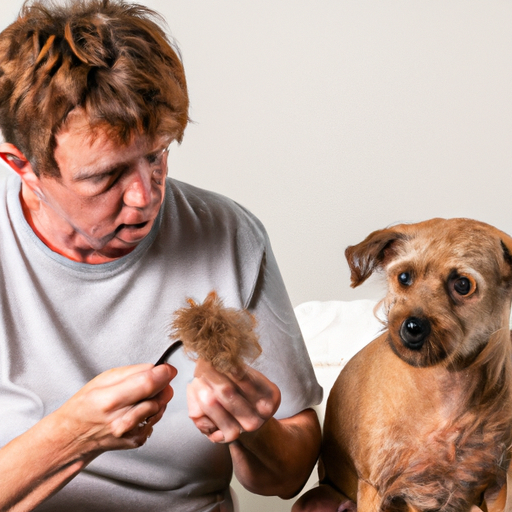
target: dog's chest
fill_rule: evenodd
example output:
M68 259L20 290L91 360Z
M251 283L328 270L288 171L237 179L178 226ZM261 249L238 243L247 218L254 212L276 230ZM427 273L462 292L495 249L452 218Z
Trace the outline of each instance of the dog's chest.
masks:
M396 431L382 444L389 447L380 454L381 465L374 475L376 479L375 483L384 501L402 499L418 510L439 510L445 512L465 510L468 504L477 502L483 491L490 486L501 486L505 480L505 468L499 466L505 452L505 445L502 433L494 432L487 428L484 421L480 421L473 416L462 417L456 422L447 421L440 415L440 423L436 429L423 429L418 424L415 432L409 431L409 436L404 430L404 425L400 425L401 435L397 440Z
M361 465L359 475L373 484L378 490L384 502L398 499L406 501L416 510L437 510L445 512L459 512L467 509L469 504L478 503L483 490L505 483L505 469L501 465L510 433L502 428L497 428L492 410L481 404L471 408L468 403L467 384L462 376L437 373L433 370L422 373L420 381L410 381L397 392L389 393L387 389L373 396L379 403L378 409L380 421L371 423L366 416L361 434L363 457L354 457ZM393 409L394 414L385 413Z

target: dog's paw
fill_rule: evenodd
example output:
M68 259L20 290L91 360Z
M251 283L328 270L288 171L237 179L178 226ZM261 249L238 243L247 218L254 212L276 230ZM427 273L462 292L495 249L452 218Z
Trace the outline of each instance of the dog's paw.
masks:
M356 504L339 493L331 487L322 483L321 485L313 488L300 497L298 501L292 506L292 512L356 512L357 508Z
M338 507L337 512L357 512L357 504L350 500L346 500Z

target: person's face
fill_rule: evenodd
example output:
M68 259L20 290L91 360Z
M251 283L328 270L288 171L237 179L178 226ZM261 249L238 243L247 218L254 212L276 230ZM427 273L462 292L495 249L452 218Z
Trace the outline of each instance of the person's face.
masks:
M38 177L39 185L38 196L47 215L39 215L38 223L51 222L50 228L57 226L68 235L66 239L86 251L89 247L105 257L115 258L130 252L151 230L164 198L167 163L167 147L171 140L149 141L139 136L126 146L115 145L101 130L91 138L83 116L74 116L56 137L55 159L61 172L58 178L42 176Z

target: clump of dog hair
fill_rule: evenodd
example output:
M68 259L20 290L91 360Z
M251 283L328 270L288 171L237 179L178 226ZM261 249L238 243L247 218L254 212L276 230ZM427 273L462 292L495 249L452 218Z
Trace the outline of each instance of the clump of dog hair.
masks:
M262 352L255 329L256 321L253 315L246 310L225 307L222 301L213 290L208 295L202 304L198 304L190 298L186 300L190 305L176 311L171 326L172 330L171 337L181 339L185 352L192 360L203 359L211 363L217 371L226 374L239 375L243 374L246 361L254 361Z

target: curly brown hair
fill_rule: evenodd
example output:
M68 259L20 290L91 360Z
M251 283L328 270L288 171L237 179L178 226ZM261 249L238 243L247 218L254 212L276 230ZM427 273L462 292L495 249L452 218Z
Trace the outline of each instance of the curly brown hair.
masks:
M123 0L71 0L63 4L48 0L28 0L24 4L16 21L0 33L0 128L6 141L15 145L27 157L37 175L59 176L60 172L54 158L55 136L65 124L68 114L77 107L82 108L87 114L92 131L99 128L104 130L120 144L126 144L137 134L153 138L163 135L180 142L188 120L188 96L185 75L179 51L166 35L165 22L159 14L144 6L128 3Z

